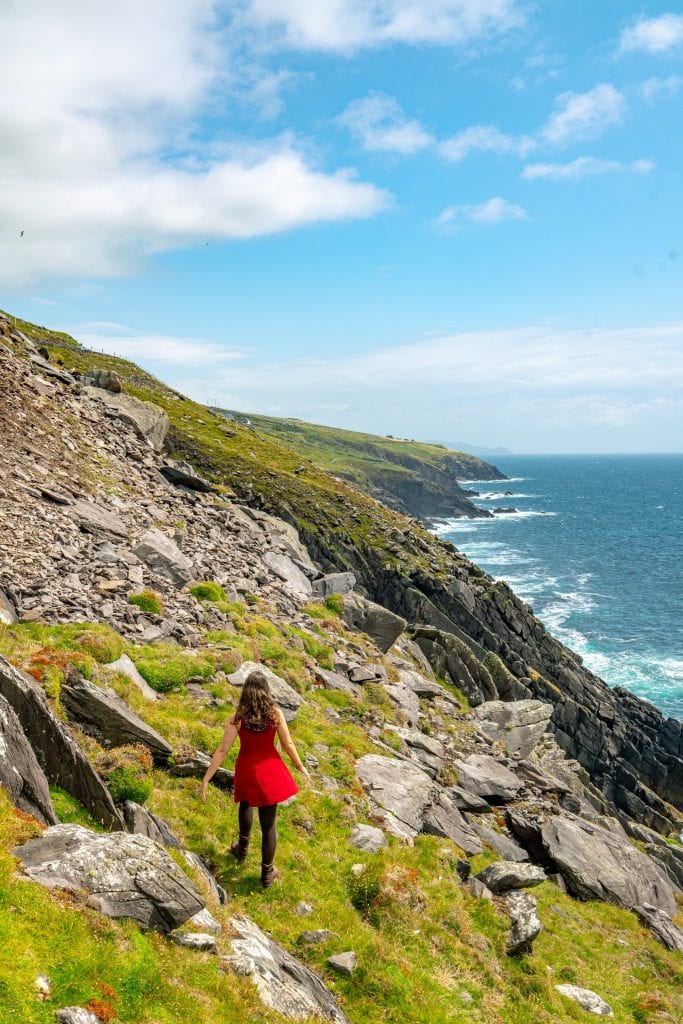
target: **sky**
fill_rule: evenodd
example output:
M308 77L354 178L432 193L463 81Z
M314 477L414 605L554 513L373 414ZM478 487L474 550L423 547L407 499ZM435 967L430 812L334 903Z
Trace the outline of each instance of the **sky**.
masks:
M70 332L88 346L126 356L201 402L406 437L508 448L516 452L613 452L682 451L683 412L683 4L624 0L161 0L0 0L0 307L21 317Z

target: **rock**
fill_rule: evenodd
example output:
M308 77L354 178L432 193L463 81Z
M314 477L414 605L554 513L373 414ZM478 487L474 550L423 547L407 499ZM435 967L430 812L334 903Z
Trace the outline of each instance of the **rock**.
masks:
M332 994L320 978L267 936L251 921L243 916L230 919L230 925L237 937L231 940L232 955L222 958L222 963L239 975L251 977L263 1004L287 1018L320 1018L338 1024L349 1024L348 1019L338 1006Z
M326 598L333 594L338 594L345 595L351 592L356 584L356 576L351 572L340 572L324 575L312 581L312 595L315 600L324 602Z
M404 631L407 625L406 620L383 607L370 601L358 594L352 593L345 597L342 617L346 625L367 634L382 652L386 652Z
M22 730L20 721L11 706L4 697L0 695L0 783L7 791L12 802L15 806L37 818L42 824L56 824L58 820L52 804L47 780L32 748Z
M220 935L222 931L222 926L211 914L205 907L187 920L186 925L196 928L201 932L207 932L214 935Z
M48 376L68 385L75 385L75 378L69 373L51 364L46 358L34 353L29 353L29 357L32 364L38 368L42 372Z
M351 682L359 685L363 683L380 679L374 666L368 665L363 666L354 666L349 669L348 673L348 677Z
M448 788L447 793L454 804L459 810L474 813L488 813L491 809L489 803L484 799L476 794L458 786L453 786Z
M415 726L419 720L420 710L419 699L416 693L411 689L405 686L398 684L384 683L384 688L389 696L398 706L405 715L407 723L411 726Z
M101 1019L89 1010L79 1007L74 1006L61 1009L55 1012L56 1020L61 1024L102 1024Z
M285 584L287 589L294 595L301 598L310 598L312 593L312 586L310 580L294 561L286 554L270 549L263 557L263 561Z
M481 824L475 820L471 823L471 827L480 839L489 846L505 860L521 863L529 860L529 856L526 850L513 839Z
M125 652L118 660L109 663L104 667L106 671L120 673L124 675L137 686L145 698L150 701L157 701L160 695L152 688L140 674L132 660Z
M325 943L331 938L339 938L338 934L326 929L320 929L316 930L310 930L302 932L296 939L296 944L311 944L315 945Z
M532 887L537 885L546 880L546 873L542 868L535 865L510 861L499 861L488 865L475 876L495 894L500 894L511 890Z
M201 857L192 851L184 849L182 853L188 865L200 875L209 889L213 897L219 904L224 905L227 903L228 899L227 893L217 880L209 867Z
M541 827L541 836L545 851L562 873L571 894L581 899L601 899L633 910L644 904L652 905L672 917L677 912L673 889L668 878L658 864L631 844L623 834L570 815L550 817Z
M64 509L67 514L74 517L82 529L87 532L97 534L101 532L118 537L127 537L128 531L126 526L116 514L92 502L82 499L76 499L69 507Z
M413 670L402 669L398 672L400 685L406 687L414 692L418 697L431 698L438 696L451 702L455 703L451 693L433 679L425 676Z
M207 933L195 932L175 932L169 937L178 945L201 952L206 952L217 953L217 943L215 935Z
M75 891L86 889L90 894L89 905L109 917L134 919L143 926L166 932L176 929L205 905L195 886L161 847L145 836L116 833L109 834L95 833L77 824L61 824L50 827L40 836L14 849L27 877L48 888L57 888Z
M230 684L237 687L242 687L247 677L253 671L260 671L266 676L272 694L278 706L282 711L287 722L293 721L304 699L287 683L266 666L255 662L245 661L236 671L227 677Z
M215 485L198 475L194 469L189 463L182 461L167 460L159 469L160 473L172 484L188 488L205 493L216 491Z
M116 746L139 743L147 747L158 764L166 764L172 753L172 747L159 733L145 723L113 690L100 688L82 677L76 668L68 665L60 693L60 699L70 718L78 722L85 731L107 745Z
M111 392L89 387L85 387L85 392L100 401L122 421L131 425L140 437L145 440L157 451L162 451L164 441L170 425L169 419L164 410L151 402L141 400L123 393L115 394Z
M182 844L164 820L147 809L133 801L126 801L123 805L123 815L127 830L129 833L144 835L166 847L175 848L180 848Z
M438 796L438 789L426 773L410 762L373 754L366 754L357 761L356 770L360 782L369 797L406 826L409 834L416 835L422 830L424 813Z
M305 916L313 912L313 906L309 903L302 900L297 903L293 909L293 913L297 916Z
M312 560L306 547L302 542L296 529L293 525L263 511L252 508L248 508L244 510L260 527L271 540L275 548L285 552L299 566L310 580L320 575L320 570Z
M435 802L425 809L422 822L422 831L429 834L452 839L467 855L475 855L483 851L483 846L480 840L458 810L449 799L445 793L440 793Z
M352 682L345 676L340 673L324 669L316 665L315 670L316 679L324 685L328 689L338 690L356 696L360 694L360 687L356 684Z
M168 773L177 777L189 777L202 779L211 760L211 756L207 752L195 750L191 752L183 751L181 756L176 755L172 763L167 766ZM210 782L218 788L228 791L232 791L234 777L233 772L220 767L212 778Z
M459 776L458 783L461 788L473 792L478 796L492 800L508 801L513 800L522 787L521 783L512 772L494 758L488 755L478 755L474 754L462 760L456 760L454 764Z
M453 681L467 696L474 708L485 701L497 699L499 695L491 675L482 663L485 656L484 650L463 633L456 635L434 627L419 625L414 632L415 641L429 661L432 668L439 676ZM453 632L457 632L457 626L452 624Z
M466 886L471 895L476 898L488 900L490 903L493 899L493 894L489 888L477 877L471 877L466 880Z
M84 374L81 378L82 386L103 389L114 394L120 394L123 390L120 376L115 371L104 369L94 369Z
M355 847L368 853L376 853L387 844L386 838L381 829L365 824L359 823L354 826L351 832L349 839L350 844Z
M474 709L472 716L480 731L492 741L500 740L509 753L517 753L526 758L534 749L547 728L553 711L552 705L533 699L507 702L499 701L487 701Z
M512 925L507 937L506 944L507 953L511 955L523 953L530 953L533 941L541 931L541 923L537 911L537 902L531 894L523 891L511 891L503 900L505 908L511 919Z
M642 923L649 927L657 939L669 949L683 952L683 930L676 926L667 913L650 905L645 905L634 908Z
M157 528L151 528L142 537L135 549L136 556L147 565L152 572L168 579L175 587L180 588L187 584L193 577L195 569L191 560L181 551L173 540Z
M3 591L0 589L0 624L9 625L16 623L17 619L15 608Z
M338 972L348 976L352 975L356 967L357 959L355 952L351 951L347 951L342 953L334 955L328 958L327 963Z
M44 1001L50 998L52 990L51 978L46 974L39 974L35 980L34 985L34 989L38 998L42 1001Z
M90 812L94 818L108 828L124 829L123 820L105 785L64 725L51 710L43 690L35 680L11 665L0 654L0 693L13 709L49 783L63 788Z
M559 984L554 986L559 993L577 1003L585 1010L595 1015L609 1016L613 1016L613 1012L611 1008L602 998L592 991L570 984Z

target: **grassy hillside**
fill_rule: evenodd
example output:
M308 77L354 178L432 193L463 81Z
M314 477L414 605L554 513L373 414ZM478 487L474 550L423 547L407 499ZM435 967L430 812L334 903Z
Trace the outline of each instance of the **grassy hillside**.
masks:
M381 436L310 423L296 419L285 419L229 411L228 415L237 422L250 424L257 432L281 443L308 461L349 482L399 510L420 515L454 512L474 515L478 512L462 492L457 481L489 478L504 479L504 475L494 466L475 456L440 445L399 438Z

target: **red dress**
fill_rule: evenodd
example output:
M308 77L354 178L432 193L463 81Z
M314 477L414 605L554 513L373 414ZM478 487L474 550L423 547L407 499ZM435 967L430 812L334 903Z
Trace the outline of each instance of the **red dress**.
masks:
M234 802L247 802L251 807L267 806L285 801L298 792L298 786L282 759L274 744L277 728L273 726L261 731L250 730L242 723L239 729L240 747L235 766L234 779Z

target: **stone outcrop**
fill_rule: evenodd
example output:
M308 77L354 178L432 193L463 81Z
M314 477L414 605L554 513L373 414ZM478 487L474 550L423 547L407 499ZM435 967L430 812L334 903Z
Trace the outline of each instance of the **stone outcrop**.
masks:
M190 558L185 555L171 538L160 530L154 527L142 536L135 549L135 555L163 582L170 583L178 588L187 584L194 576L195 568Z
M500 741L510 755L514 753L526 758L535 748L548 727L552 714L552 705L538 700L531 699L510 702L496 701L488 701L476 708L473 717L482 733L493 741Z
M511 919L511 927L506 940L506 951L511 955L531 952L533 942L540 932L542 925L538 916L536 899L527 892L516 890L508 893L503 900L504 907Z
M232 954L223 958L224 966L242 976L250 977L253 981L263 1004L285 1017L293 1019L322 1019L337 1024L349 1024L348 1019L339 1007L330 991L316 974L267 936L251 921L243 916L230 919L230 925L236 937L231 940Z
M123 820L105 785L66 728L49 707L43 691L34 679L12 666L0 654L0 693L12 707L48 781L63 788L78 800L96 819L109 828L123 829Z
M546 876L542 868L535 865L502 860L492 863L475 876L495 894L501 894L513 889L533 887L544 881Z
M142 439L148 442L154 450L161 451L170 425L168 416L161 407L152 403L138 399L131 395L104 390L100 388L85 388L86 391L94 398L105 405L107 409L123 422L131 425Z
M144 927L166 932L177 928L204 907L204 901L192 882L158 844L144 836L122 833L98 834L76 824L61 824L50 827L40 836L25 843L14 850L27 877L46 887L89 892L89 906L112 918L132 918Z
M513 772L490 755L480 754L473 754L465 758L455 761L454 765L458 773L458 783L461 788L478 796L494 802L503 802L513 800L522 788L523 783Z
M357 582L354 574L350 572L341 572L324 575L312 581L312 595L315 600L324 601L333 594L345 595L352 592Z
M386 652L406 628L406 620L383 607L370 601L358 594L352 593L344 597L344 609L342 615L344 622L349 626L367 634L375 643L381 651Z
M23 733L19 719L5 698L0 695L0 786L4 787L15 806L31 814L44 824L56 824L58 820L53 808L47 780L28 741Z

